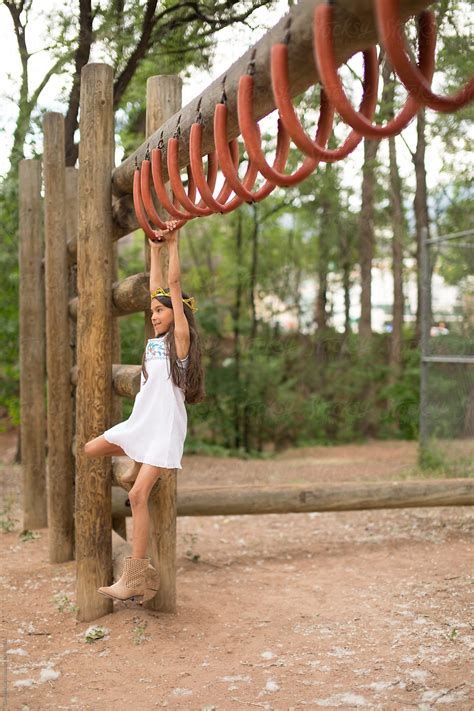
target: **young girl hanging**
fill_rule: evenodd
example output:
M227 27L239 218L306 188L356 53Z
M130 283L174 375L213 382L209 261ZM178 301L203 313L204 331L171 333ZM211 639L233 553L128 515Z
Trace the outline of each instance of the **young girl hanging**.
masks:
M177 233L172 229L168 232L156 232L157 239L154 244L150 241L152 253L150 275L151 316L155 337L148 339L143 355L139 392L136 397L130 418L104 431L103 436L109 442L119 446L133 461L171 469L182 469L181 461L187 430L187 415L185 403L201 402L205 398L200 342L194 315L197 309L194 298L181 291ZM169 251L168 290L157 284L161 280L160 255L161 247L166 243ZM169 222L171 228L175 222Z
M93 457L127 455L134 461L131 470L120 477L121 484L128 490L133 520L133 537L132 556L125 556L122 574L118 581L112 585L99 587L97 593L119 600L137 599L142 604L156 595L160 585L159 571L151 564L147 551L150 524L148 506L148 498L155 484L172 469L181 468L181 460L187 428L185 402L194 403L204 399L203 375L198 331L194 319L195 299L181 292L179 258L176 225L173 221L166 223L167 229L156 233L156 244L151 244L150 288L152 319L155 337L148 339L142 361L141 386L128 420L119 423L84 445L85 456ZM169 258L168 291L158 284L164 283L161 271L160 252L164 243L168 244Z

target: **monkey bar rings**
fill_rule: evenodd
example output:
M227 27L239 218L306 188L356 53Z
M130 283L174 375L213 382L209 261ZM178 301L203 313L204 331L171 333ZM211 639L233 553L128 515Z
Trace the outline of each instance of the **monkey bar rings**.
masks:
M404 105L397 115L383 126L373 123L377 102L379 78L379 62L375 45L363 51L364 69L362 96L358 111L354 109L347 97L338 74L333 44L334 2L316 5L313 16L313 54L321 85L319 115L315 138L310 138L299 120L292 102L288 68L288 44L290 40L290 25L287 21L283 41L273 45L271 52L271 78L273 95L278 114L277 144L273 164L268 164L262 145L259 124L253 117L255 49L245 74L240 77L237 94L237 112L240 131L248 158L244 178L239 178L239 147L236 139L228 141L227 123L228 115L227 98L224 86L221 100L214 108L213 132L215 149L207 155L207 175L204 171L202 157L202 119L199 101L196 118L190 129L186 191L180 175L179 146L181 131L179 115L174 135L168 140L166 148L166 164L172 192L170 196L164 182L162 166L164 145L162 137L150 154L148 150L140 168L136 165L133 186L134 208L140 225L150 239L156 239L155 229L166 229L166 213L178 222L178 228L193 218L207 216L217 213L227 214L245 202L256 202L264 199L277 187L294 186L309 176L321 162L335 162L347 157L365 137L375 139L397 135L406 127L423 105L444 112L455 111L474 99L474 76L455 95L445 97L432 93L431 86L435 66L436 26L433 11L422 11L418 17L418 61L416 66L408 56L403 28L398 17L399 0L374 0L377 25L382 45L394 71L408 92ZM334 149L327 148L332 129L335 111L351 129L342 145ZM304 155L303 163L292 173L285 172L291 140ZM214 197L219 167L223 176L222 187ZM258 189L254 189L259 173L265 181ZM160 215L157 206L159 202L162 209Z
M474 98L474 75L456 95L446 97L435 94L431 91L430 83L425 75L414 67L406 52L405 45L405 36L397 12L400 0L376 0L376 7L377 21L382 43L396 73L412 97L429 108L442 112L453 112L464 106ZM427 20L432 26L429 30L435 38L436 34L434 13L430 12L425 12L429 16Z

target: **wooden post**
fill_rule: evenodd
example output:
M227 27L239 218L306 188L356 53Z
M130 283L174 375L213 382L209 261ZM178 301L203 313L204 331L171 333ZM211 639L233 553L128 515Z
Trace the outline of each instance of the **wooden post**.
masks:
M74 167L66 167L65 177L66 181L66 232L68 256L69 261L68 278L69 287L68 288L69 300L73 299L77 299L77 264L76 259L77 237L78 209L78 184L79 176L78 169ZM69 334L71 353L71 362L73 369L77 362L76 349L77 338L76 327L76 319L71 318L69 311ZM73 385L71 395L72 421L72 427L70 447L74 462L74 473L75 471L75 457L73 447L74 434L76 430L76 387ZM75 559L75 524L73 519L73 556ZM71 249L74 244L74 253Z
M78 184L79 176L78 169L73 167L66 167L66 232L69 262L69 300L77 299L77 267L76 256L72 254L72 247L77 245L78 202ZM73 365L76 363L76 324L75 319L70 318L70 329L71 361ZM73 424L75 420L75 407L73 407ZM75 403L75 388L73 391L73 400ZM73 432L76 430L73 425Z
M111 315L112 259L111 177L114 149L113 91L113 69L108 65L91 63L83 67L81 75L79 172L79 215L77 252L78 274L77 355L78 381L76 395L76 544L78 621L90 621L113 611L113 601L97 594L97 587L112 584L111 511L111 457L89 459L84 452L85 443L109 428L112 400L112 322Z
M120 321L118 316L113 317L112 310L110 316L112 322L111 326L112 330L111 336L112 344L112 362L117 365L121 363L121 350ZM121 396L112 391L112 400L111 407L110 426L117 424L123 420L123 402ZM112 515L112 529L126 540L126 516ZM111 279L113 284L118 281L118 271L119 267L118 258L118 243L112 240L112 270Z
M46 472L45 430L46 426L45 403L45 308L43 268L42 264L43 248L41 209L41 163L37 160L21 160L19 167L19 268L20 272L19 295L19 332L21 449L23 484L23 530L47 527Z
M73 479L74 463L71 449L72 435L72 404L70 375L72 359L70 344L68 301L69 297L66 215L64 118L61 114L47 112L43 117L44 140L44 155L43 160L45 199L45 282L46 304L46 344L48 387L47 418L48 424L48 506L49 552L50 562L57 563L73 559L73 519L74 497Z
M148 549L153 565L159 570L161 583L158 594L144 606L165 612L176 612L176 539L177 491L177 469L167 471L167 476L162 478L159 490L149 500L150 522L150 536ZM175 75L160 75L149 78L147 82L147 93L146 133L149 137L156 130L182 106L182 79ZM151 312L149 304L145 312L145 341L154 336L151 320ZM145 235L145 270L150 272L150 248ZM167 253L163 255L163 249L161 254L163 273L167 282L168 266Z

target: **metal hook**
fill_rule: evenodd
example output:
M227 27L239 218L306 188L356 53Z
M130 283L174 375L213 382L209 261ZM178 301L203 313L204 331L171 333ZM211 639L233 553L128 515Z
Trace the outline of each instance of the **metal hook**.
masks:
M290 14L287 20L287 21L285 25L285 32L283 40L283 43L287 45L289 44L291 38L291 34L290 30L292 22L292 18Z
M200 97L197 105L196 112L197 112L196 119L196 123L202 124L202 115L201 111L202 97Z
M181 119L181 113L178 117L176 128L173 135L174 138L179 139L181 135L180 123Z
M253 47L251 54L247 69L247 74L251 76L254 76L256 71L255 62L256 53L256 49L254 48Z
M227 95L225 90L226 74L225 74L222 81L222 93L220 103L225 104L227 104Z

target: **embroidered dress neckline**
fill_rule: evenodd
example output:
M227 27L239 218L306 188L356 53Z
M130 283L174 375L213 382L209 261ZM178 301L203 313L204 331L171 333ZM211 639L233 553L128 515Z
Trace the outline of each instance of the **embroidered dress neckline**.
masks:
M153 338L149 338L147 342L160 340L163 338L168 334L166 333L161 336ZM189 357L189 351L185 358L181 359L182 358L178 358L178 361L183 362L185 362Z

